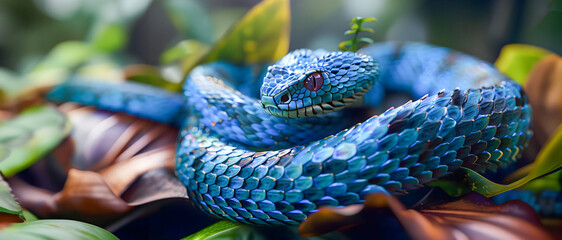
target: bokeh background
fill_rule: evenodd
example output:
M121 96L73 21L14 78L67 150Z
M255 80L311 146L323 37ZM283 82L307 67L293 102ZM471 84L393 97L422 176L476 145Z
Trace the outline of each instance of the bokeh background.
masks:
M376 41L393 40L423 41L460 50L489 61L494 61L503 45L511 43L527 43L543 47L560 54L562 50L562 1L552 0L491 0L463 1L435 0L406 0L402 1L384 0L291 0L292 19L291 40L291 49L308 47L313 48L335 49L344 38L343 33L348 27L346 23L354 16L375 17L379 21L369 26L375 29L373 37ZM195 0L4 0L0 2L0 66L22 73L26 72L58 43L71 40L83 41L93 38L102 27L109 23L116 23L124 28L126 45L118 57L126 63L137 63L158 64L161 53L181 40L192 39L211 45L238 19L259 0L243 0L239 1L221 0L199 1Z
M52 68L56 70L70 68L69 72L85 66L82 70L96 71L101 70L112 71L131 64L163 65L163 53L187 39L200 43L192 46L210 46L216 41L259 0L25 0L1 0L0 5L0 85L20 81L24 85L42 80L35 75L47 75L45 69ZM291 24L290 49L305 48L323 48L334 51L340 42L350 38L342 34L349 28L348 21L357 16L378 18L376 22L366 25L376 31L370 36L376 41L398 40L423 41L459 50L491 62L495 61L504 45L512 43L525 43L545 48L558 54L562 54L562 0L476 0L470 1L425 0L291 0ZM200 230L217 219L209 218L183 202L175 205L167 203L158 208L148 207L132 213L121 220L105 226L122 239L137 239L155 236L176 239ZM66 45L63 52L53 50L62 43L70 41L83 42L94 45L93 49L103 54L84 53L84 46ZM91 61L98 61L114 64L114 68L99 68ZM124 73L107 75L120 77L136 70L129 67ZM186 222L186 216L190 216L198 221ZM36 176L35 172L28 172L28 176ZM152 215L141 213L150 210ZM88 63L94 66L87 68Z

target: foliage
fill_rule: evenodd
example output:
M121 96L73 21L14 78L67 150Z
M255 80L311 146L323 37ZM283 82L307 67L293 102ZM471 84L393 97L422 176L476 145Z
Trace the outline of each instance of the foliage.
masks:
M165 89L172 91L180 91L181 87L177 81L172 81L164 76L163 75L161 69L158 68L151 65L137 64L129 65L123 68L124 75L127 80L133 81L150 85Z
M54 215L72 214L97 221L108 216L114 220L135 207L165 199L187 199L184 187L172 174L174 147L164 147L135 156L125 145L131 145L136 152L142 152L139 142L146 144L169 138L166 134L177 135L173 130L130 119L129 125L120 126L127 117L112 115L101 118L103 125L81 120L95 118L79 110L74 115L88 115L74 122L97 133L92 135L83 130L73 139L79 143L76 149L68 147L70 141L60 145L52 154L67 157L81 152L106 154L91 165L63 166L65 186L59 192L46 194L41 188L18 185L15 181L19 176L12 177L10 184L22 195L14 193L25 208L23 201L37 203L33 210ZM224 36L211 46L210 21L197 1L170 1L163 2L170 18L179 31L192 38L179 43L161 54L161 64L171 67L185 74L198 64L220 60L244 64L250 64L277 60L289 50L289 0L266 0L258 4ZM128 61L124 54L111 55L124 48L129 40L127 30L130 21L143 12L152 0L134 1L105 1L95 10L101 16L91 29L88 40L62 42L28 72L19 74L6 69L0 69L0 99L5 106L12 106L12 100L24 99L32 89L57 84L71 74L97 74L111 72L111 78L121 79L121 67L115 72L117 64L121 66ZM0 168L8 177L26 168L59 143L68 133L68 120L51 107L40 107L26 111L11 121L0 124L0 159L6 159L0 164ZM29 237L63 239L116 239L113 235L99 228L79 222L63 220L41 220L31 222L34 217L20 207L10 194L9 186L3 180L0 184L0 212L27 219L25 223L13 222L0 233L0 238L19 239ZM559 166L555 161L548 163L546 159L555 159L560 152L562 134L558 132L556 142L551 141L543 151L535 164L530 167L530 174L509 185L496 184L468 169L462 169L464 178L459 181L445 180L435 183L452 192L459 188L464 192L474 190L490 196L516 187ZM257 239L282 238L278 233L283 230L291 240L291 229L273 230L221 221L185 239L253 238ZM507 46L496 64L501 70L523 83L534 63L546 53L540 50L519 46L512 51ZM163 73L163 68L147 65L130 65L122 69L126 79L177 91L182 84ZM429 224L445 228L451 219L439 212L406 210L387 199L376 202L385 202L391 210L401 212L405 224L411 226ZM359 33L374 31L361 25L374 20L374 18L353 18L350 29L344 35L352 35L352 39L340 43L340 49L354 52L373 42L368 38L359 38ZM525 223L518 222L517 228L476 219L465 209L454 208L462 204L445 206L445 211L476 225L481 224L489 230L491 225L500 230L515 229L520 236L528 236L538 232L521 232ZM542 180L560 180L560 174L553 174ZM453 229L467 230L462 224L450 223ZM125 143L120 145L107 139L116 136ZM115 21L111 16L122 16L126 21ZM414 235L430 234L419 229ZM483 212L479 205L472 210L479 213ZM62 165L68 160L54 159ZM107 8L113 14L102 14ZM378 214L371 214L370 218L378 218ZM103 64L93 63L101 58ZM437 224L430 219L441 219ZM181 3L191 2L195 7ZM83 170L68 169L76 166ZM495 213L486 216L498 217ZM37 191L43 194L38 198Z
M160 1L160 2L166 10L167 15L177 30L185 37L191 40L207 44L213 42L213 36L217 33L212 24L212 14L203 6L204 2L197 0L168 0L166 1Z
M70 41L66 42L63 42L55 46L45 57L41 62L34 67L32 71L40 71L55 68L70 69L75 67L91 58L95 52L91 45L87 43L79 41Z
M15 195L22 205L42 218L64 217L84 221L95 224L105 225L121 217L129 211L160 200L169 199L187 199L187 194L184 186L173 174L174 159L177 130L164 124L158 124L142 119L136 119L123 113L109 114L103 111L95 111L91 108L78 106L68 102L60 107L73 125L73 130L68 138L59 145L40 163L30 167L28 172L39 173L38 181L23 178L19 174L9 179ZM46 191L40 186L60 185L61 190L56 192Z
M223 220L211 225L204 229L183 239L184 240L202 240L225 239L232 239L236 238L247 239L256 239L251 237L253 232L250 226L240 224L225 220Z
M160 58L161 63L165 65L170 64L178 60L189 61L182 63L185 67L195 65L195 62L202 58L204 54L210 50L210 46L196 40L184 40L172 47L163 52Z
M562 127L559 127L555 135L542 149L530 169L529 173L522 178L509 184L500 184L493 182L474 171L463 167L459 175L463 176L462 180L458 181L459 179L452 180L448 179L439 180L428 185L440 187L452 196L459 196L470 191L475 191L487 197L491 197L506 191L520 187L534 179L550 173L562 167L562 159L558 156L562 156Z
M252 64L276 61L282 57L288 52L289 46L290 11L288 0L266 0L259 3L248 12L224 35L211 47L204 43L193 39L182 41L175 46L165 51L160 57L162 64L171 64L177 61L184 76L180 82L176 82L166 83L160 80L168 80L164 77L142 76L128 79L136 81L140 79L143 83L163 87L175 91L180 91L183 81L189 72L197 65L217 61L226 61L238 64Z
M13 119L0 124L0 145L4 151L3 154L5 159L0 163L0 170L5 176L9 177L23 170L32 165L59 144L70 132L70 124L66 117L53 107L48 106L38 107L29 108Z
M532 108L532 123L533 137L530 143L530 147L526 150L525 154L534 157L536 151L546 143L552 136L556 132L556 128L562 123L562 80L562 57L555 54L551 54L542 58L533 68L529 75L526 83L524 89Z
M21 223L14 223L0 231L0 239L77 239L100 240L104 240L119 239L109 232L99 227L86 223L70 220L38 220L36 221Z
M11 191L10 187L7 183L3 178L1 178L0 183L0 213L5 213L17 215L23 214L23 211L20 205L14 199L11 193Z
M39 39L35 34L40 34L41 41L32 41L35 46L39 42L49 46L56 45L48 53L36 59L27 55L22 73L6 69L0 68L0 108L17 107L25 107L27 102L40 98L47 89L66 80L68 76L79 71L80 69L100 65L100 58L106 65L119 61L117 57L108 57L113 53L122 50L128 41L127 27L143 13L152 2L152 0L142 0L134 1L122 0L93 2L79 0L65 3L69 6L54 6L62 4L55 1L35 1L37 9L50 17L57 19L64 19L68 21L63 27L58 25L66 22L50 22L54 20L47 18L35 24L40 26L26 26L27 31L19 31L33 36L14 37L24 39ZM77 33L71 34L67 31L75 31L88 36L82 41L73 40L60 42L55 45L52 41L57 39L59 35L66 36L66 39L75 39ZM4 12L0 10L0 17L6 24L1 27L9 26L14 23L13 19L5 19ZM27 47L26 41L16 41L17 47ZM51 33L45 36L39 30L48 31L56 31L56 35ZM40 15L40 12L23 15ZM23 49L17 52L26 53L27 49ZM58 26L53 29L48 29L53 25ZM20 17L15 15L9 14L10 17ZM10 4L1 5L9 8ZM115 78L114 74L109 78ZM5 33L0 30L0 34Z
M336 231L343 231L346 235L360 239L364 238L365 233L377 233L377 238L392 239L511 239L517 238L524 239L550 239L550 235L542 228L538 216L530 206L518 201L513 201L499 205L495 205L489 200L480 195L473 193L462 198L447 203L435 204L438 199L426 202L416 209L408 209L393 197L379 193L367 195L364 203L340 208L330 207L322 208L317 212L310 215L308 220L301 224L298 231L300 236L309 237Z
M373 43L373 39L363 37L358 39L359 32L367 32L374 33L374 29L362 27L362 24L366 22L372 22L377 20L374 18L370 18L354 17L350 23L351 29L346 31L344 35L353 35L352 39L344 41L339 44L338 48L343 51L348 51L357 52L360 48L364 47Z
M534 180L522 186L520 189L526 189L535 191L535 192L548 190L560 192L562 191L562 171L560 170L556 172Z
M510 44L503 47L498 58L495 63L496 66L500 71L519 83L523 85L527 79L529 74L536 63L541 59L551 53L548 50L534 46L522 44Z
M0 217L0 226L4 226L0 231L0 239L85 239L98 240L117 239L113 234L99 227L86 223L70 220L36 220L29 214L24 212L19 205L14 199L10 192L10 188L4 179L0 177ZM31 220L26 220L24 216L28 216ZM20 219L16 218L18 215Z
M288 0L265 0L255 6L240 20L236 24L232 29L215 44L203 61L203 63L218 61L227 61L240 64L253 64L261 62L266 62L275 61L281 58L288 52L289 44L290 9Z
M102 52L114 52L120 49L124 46L127 41L127 35L124 28L117 24L108 24L103 26L95 36L91 44L98 50Z
M44 58L32 67L30 71L24 74L19 74L6 69L0 68L0 107L6 108L10 106L14 106L19 105L22 101L34 98L40 98L44 90L62 82L73 73L80 72L79 70L94 66L100 66L100 62L106 65L113 65L114 60L110 60L105 56L122 48L126 41L126 37L123 27L116 25L108 25L94 38L93 42L79 41L68 41L57 44ZM109 75L109 78L115 78L114 74L107 74L112 72L104 69L106 71L95 73Z
M222 220L203 229L183 239L184 240L209 240L232 239L254 239L258 240L275 239L303 239L297 232L296 227L273 227L253 226L245 224L236 223L226 220ZM335 231L334 233L326 234L319 236L311 236L304 239L316 240L328 240L345 239L343 235Z

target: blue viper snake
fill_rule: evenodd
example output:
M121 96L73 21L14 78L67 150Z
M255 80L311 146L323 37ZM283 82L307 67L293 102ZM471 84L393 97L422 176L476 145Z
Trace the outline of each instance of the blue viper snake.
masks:
M419 187L461 167L466 167L480 172L495 171L516 161L530 136L530 107L521 87L500 73L490 64L462 53L421 43L403 43L390 42L374 44L363 49L358 53L300 49L290 53L270 67L240 66L219 62L198 66L187 76L182 95L139 84L127 83L119 87L87 81L70 81L54 88L48 97L54 101L72 101L116 111L120 111L181 127L176 156L176 175L185 184L191 198L199 208L212 215L248 224L271 225L297 225L322 206L344 206L361 202L367 194L375 192L396 193ZM380 104L386 92L408 92L415 100L389 109L360 123L349 123L344 107L361 105L374 106Z

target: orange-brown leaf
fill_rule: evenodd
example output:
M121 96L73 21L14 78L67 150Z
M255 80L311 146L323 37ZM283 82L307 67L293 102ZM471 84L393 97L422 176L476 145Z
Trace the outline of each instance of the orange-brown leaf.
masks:
M365 229L372 229L376 226L362 226L373 222L369 220L381 217L380 213L385 210L390 211L402 226L411 239L542 239L553 239L546 231L538 221L538 215L525 203L518 201L513 201L500 205L492 205L489 200L478 194L472 193L461 200L420 210L407 209L396 199L384 194L375 194L368 196L363 205L353 205L341 209L333 208L323 208L318 212L310 215L308 220L299 227L299 235L303 237L310 237L334 231L358 227Z
M175 153L175 145L170 145L165 147L153 150L134 157L126 161L114 164L99 172L102 177L108 184L114 194L121 195L132 182L144 173L154 169L162 168L173 169Z
M123 200L113 193L101 175L97 173L89 171L83 171L75 169L71 169L68 174L68 178L62 191L54 196L57 205L61 214L68 213L71 217L75 214L84 214L96 220L95 218L101 218L118 215L127 212L131 207Z
M545 57L536 64L529 75L525 88L528 97L533 110L532 114L533 118L532 126L534 133L534 138L540 147L548 140L562 122L562 57L552 54Z
M25 208L44 218L60 217L76 219L97 224L105 224L118 218L137 206L165 199L188 199L185 187L173 174L177 129L164 125L141 119L122 113L112 113L70 103L66 103L60 106L61 111L68 115L74 126L73 134L54 150L49 158L39 162L29 169L29 174L34 176L37 182L28 179L30 184L17 177L8 180L14 189L14 194Z
M0 230L14 223L19 223L24 222L18 215L1 212L0 215Z

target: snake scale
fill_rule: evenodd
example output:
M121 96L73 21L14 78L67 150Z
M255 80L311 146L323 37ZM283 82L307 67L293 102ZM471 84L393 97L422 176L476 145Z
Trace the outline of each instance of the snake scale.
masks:
M297 225L322 206L343 206L361 202L365 195L373 192L396 193L419 187L463 166L480 172L493 171L515 162L530 136L530 107L521 87L500 73L488 63L449 49L421 43L405 43L390 42L371 45L358 53L300 49L292 52L267 69L256 66L239 66L218 62L196 67L187 78L182 95L134 83L116 86L85 81L70 81L55 88L48 97L54 101L73 101L106 109L125 112L158 121L182 126L177 147L176 174L186 186L190 196L198 207L209 214L242 223L264 225ZM415 99L349 127L346 113L338 110L350 105L378 105L388 92L407 92ZM261 101L250 95L260 93Z

